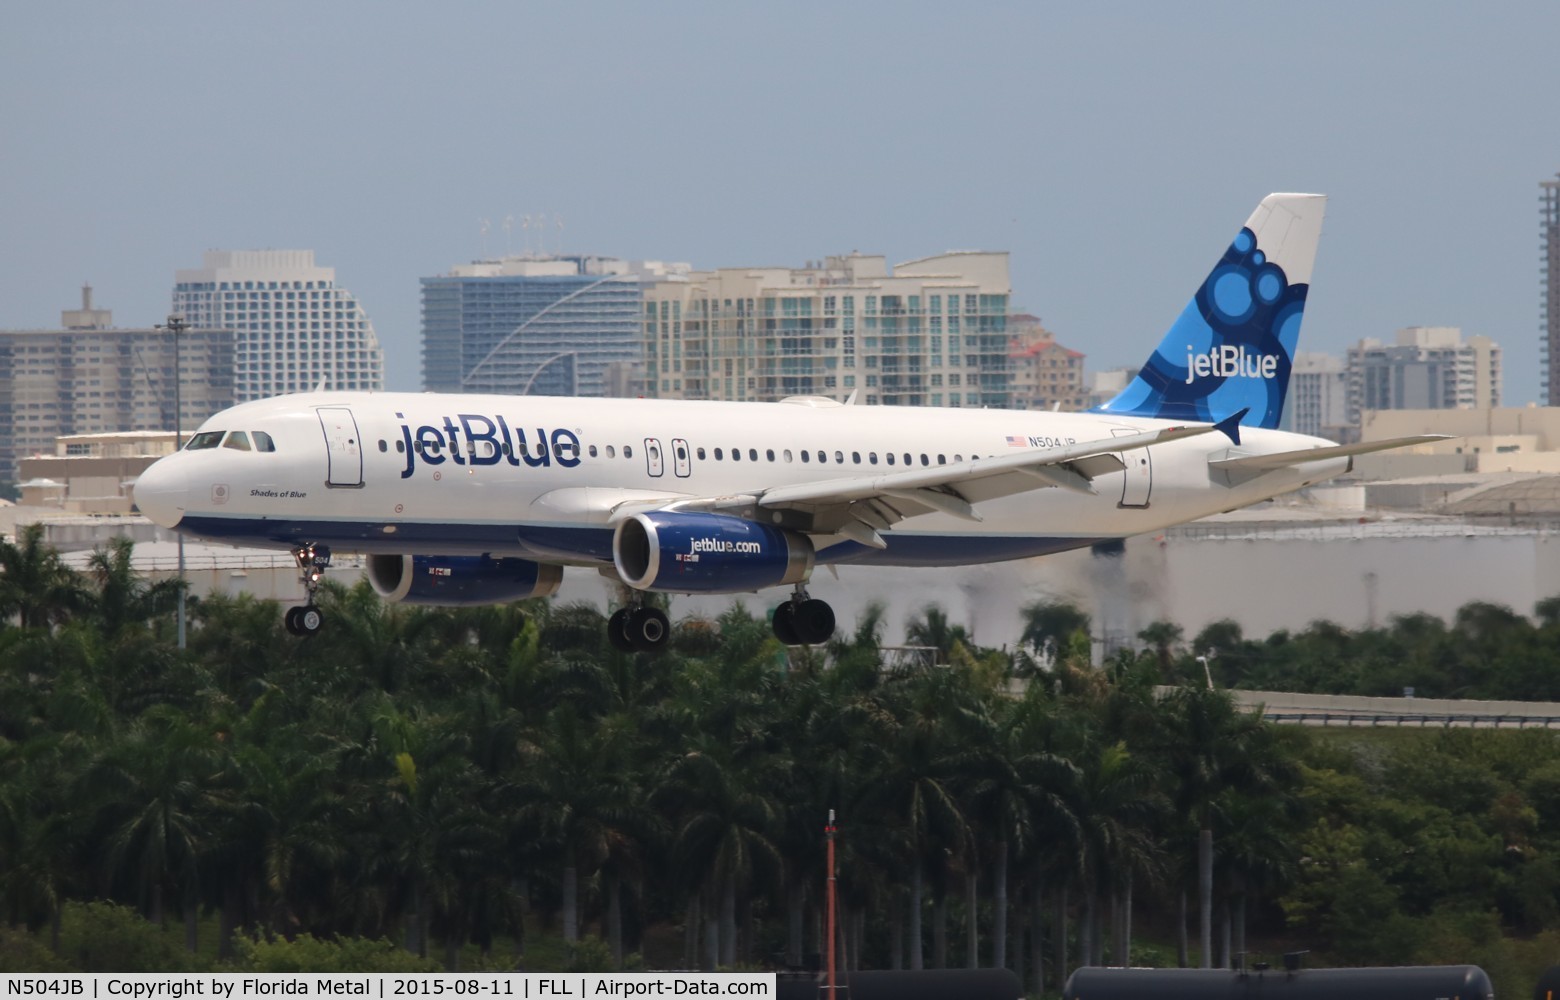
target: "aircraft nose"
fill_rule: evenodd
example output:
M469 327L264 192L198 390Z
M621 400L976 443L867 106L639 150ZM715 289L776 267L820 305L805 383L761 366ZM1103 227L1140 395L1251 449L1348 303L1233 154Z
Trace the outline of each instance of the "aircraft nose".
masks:
M145 470L136 481L133 491L134 502L143 514L160 526L172 529L178 525L185 513L188 489L188 476L179 454L160 459Z

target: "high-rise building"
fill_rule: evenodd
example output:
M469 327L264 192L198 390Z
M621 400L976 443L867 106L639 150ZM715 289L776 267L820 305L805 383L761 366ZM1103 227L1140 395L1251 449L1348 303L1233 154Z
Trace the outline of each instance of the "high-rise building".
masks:
M1295 432L1340 441L1351 435L1348 413L1349 379L1343 359L1326 353L1297 353L1293 360L1282 427Z
M644 282L687 271L687 266L596 257L548 255L505 258L455 266L448 275L422 279L423 385L427 391L596 396L620 395L637 383L635 372L641 360L641 307Z
M334 268L316 266L313 251L292 250L228 251L206 250L201 269L177 270L172 309L191 325L235 330L234 392L240 402L324 387L343 390L382 390L384 358L369 318L351 292L336 285Z
M774 400L793 395L820 395L842 400L859 391L862 402L880 404L1013 407L1015 400L1007 325L1010 287L1006 252L952 252L888 267L884 257L853 253L798 267L721 268L657 282L646 290L643 323L646 389L661 398Z
M1541 181L1540 210L1541 240L1541 321L1543 332L1541 347L1542 393L1545 406L1560 405L1560 174L1557 179Z
M1358 427L1362 412L1370 410L1408 409L1491 408L1500 405L1501 381L1501 349L1487 336L1472 336L1465 341L1456 327L1410 327L1398 331L1393 345L1367 338L1347 351L1348 423Z
M165 328L113 328L111 310L93 308L91 287L83 287L82 308L62 311L62 328L0 331L0 481L14 482L20 457L55 454L55 439L65 435L174 430L174 387L176 356L174 335ZM233 404L234 333L230 330L191 326L179 336L177 364L180 375L179 423L191 430L213 413Z

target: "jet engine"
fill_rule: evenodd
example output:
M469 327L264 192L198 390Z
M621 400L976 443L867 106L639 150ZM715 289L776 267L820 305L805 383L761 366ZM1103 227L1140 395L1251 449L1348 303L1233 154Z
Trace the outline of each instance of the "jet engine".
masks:
M649 512L633 515L617 524L613 542L614 563L622 580L632 588L648 591L683 593L736 593L805 582L814 562L814 548L807 536L736 517L709 513Z
M528 598L552 596L561 584L562 567L513 558L495 558L487 556L380 555L368 556L367 576L375 591L386 601L439 606L459 606L507 603Z

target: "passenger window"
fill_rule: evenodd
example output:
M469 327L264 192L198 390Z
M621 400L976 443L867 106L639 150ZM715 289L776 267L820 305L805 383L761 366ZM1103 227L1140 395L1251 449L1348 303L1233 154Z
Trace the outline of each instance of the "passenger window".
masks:
M381 453L388 453L388 447L387 442L383 439L379 439L378 446Z
M250 451L250 444L246 433L241 431L230 433L224 443L224 447L235 450L244 451Z
M648 450L648 457L652 462L656 462L660 460L659 448L652 446Z
M511 456L511 444L507 441L502 444L502 452L505 457Z
M632 447L626 444L623 450L623 454L626 459L631 459L633 455Z
M758 461L758 453L756 448L749 448L749 459L752 461Z
M859 451L852 451L852 460L853 464L861 465L861 456Z
M767 461L774 462L776 457L774 449L767 449L766 453Z
M705 460L706 456L705 450L702 446L696 449L696 454L697 458L701 461Z
M606 457L609 459L615 458L615 446L610 445L606 447Z
M398 439L396 442L396 449L398 453L405 453L405 445L404 441ZM257 440L257 444L259 443L260 431L256 433ZM264 448L263 448L260 450L269 450Z
M908 466L912 464L912 455L909 453L904 453L904 464Z
M185 450L204 450L218 447L225 435L223 431L207 431L195 434L185 446Z
M723 449L719 447L716 447L713 452L715 460L719 461L723 460Z
M788 463L792 461L792 454L789 449L785 449L782 453L784 461Z
M869 454L869 464L874 465L878 464L878 456L874 451Z
M598 455L598 448L593 444L588 447L588 456L595 459ZM506 442L505 449L505 454L508 455L508 446Z
M938 454L937 461L939 465L943 465L947 464L946 456L942 454Z
M886 453L885 457L888 465L895 465L895 455L892 453Z
M963 461L962 454L955 454L954 459L954 463L959 463Z
M920 460L923 467L929 465L929 458L927 454L923 453L920 456Z
M836 464L843 464L844 460L843 453L837 450L834 457Z
M268 433L261 431L254 431L252 435L255 451L262 452L271 453L276 451L272 437ZM398 449L400 446L400 442L398 442Z
M687 454L685 447L680 445L676 447L676 458L679 460L686 460Z
M810 460L810 454L808 450L802 449L799 454L802 462L807 464Z

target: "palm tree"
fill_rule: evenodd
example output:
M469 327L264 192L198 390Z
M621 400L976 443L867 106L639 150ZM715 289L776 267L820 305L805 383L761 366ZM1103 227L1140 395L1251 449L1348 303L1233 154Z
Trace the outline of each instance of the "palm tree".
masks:
M132 563L134 544L130 538L119 537L94 550L89 558L88 576L92 583L91 612L109 638L117 637L128 628L145 625L152 618L172 610L178 594L185 586L184 581L171 578L151 583L136 571Z
M936 650L938 663L948 664L955 646L967 647L971 644L966 629L961 625L951 624L945 611L936 605L927 605L918 617L912 618L907 625L906 641L909 645L930 647Z
M14 616L21 628L44 626L60 622L85 604L84 592L78 575L63 562L57 550L44 542L44 526L40 523L20 526L14 542L0 538L0 617L9 619Z
M1025 623L1021 642L1035 651L1037 655L1055 660L1065 654L1074 635L1078 633L1088 636L1091 623L1090 617L1070 603L1042 601L1026 605L1021 612Z
M1175 650L1182 640L1184 632L1180 626L1167 621L1155 621L1138 633L1138 638L1153 648L1162 683L1172 683L1175 675L1174 664Z
M122 739L111 745L92 766L87 780L97 802L97 825L104 835L107 873L113 881L133 891L154 922L163 924L168 896L173 895L185 918L187 947L193 952L201 888L199 878L204 852L209 849L209 832L231 798L224 784L226 750L217 735L174 708L154 708L133 722Z
M1160 751L1174 780L1176 811L1198 825L1198 883L1201 968L1211 968L1212 946L1213 838L1216 811L1225 793L1235 789L1246 795L1261 794L1274 787L1276 776L1271 755L1255 753L1265 740L1264 723L1257 713L1241 713L1228 693L1193 686L1175 689L1166 700Z
M673 818L673 850L677 870L705 893L705 903L718 913L719 964L730 966L737 962L737 907L739 890L750 889L754 881L765 874L779 875L781 858L774 840L781 814L772 792L784 779L772 770L775 762L743 753L720 739L700 733L687 751L670 763L656 798Z

